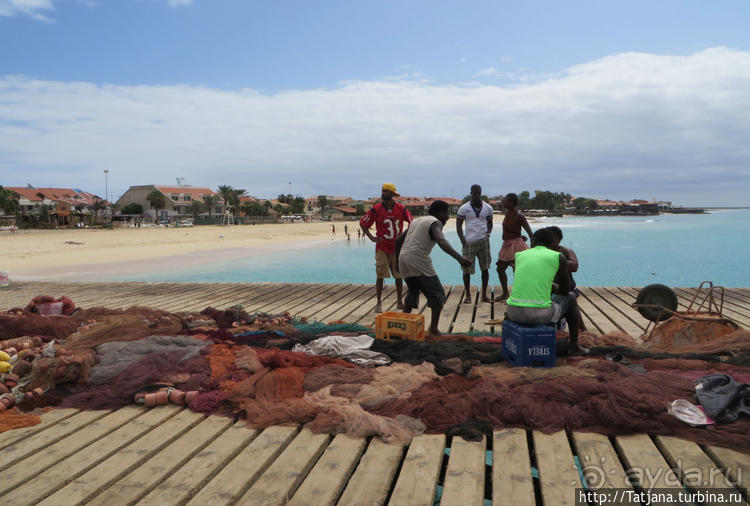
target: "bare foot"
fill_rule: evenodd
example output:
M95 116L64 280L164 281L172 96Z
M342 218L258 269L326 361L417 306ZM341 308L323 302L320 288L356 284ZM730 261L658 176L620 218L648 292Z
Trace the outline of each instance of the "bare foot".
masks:
M374 311L376 313L382 313L382 306L379 302L378 304L376 304Z
M463 302L463 303L467 304L471 304L472 303L472 299L470 294L467 294Z
M493 300L486 296L483 296L482 298L482 302L487 303L491 302Z

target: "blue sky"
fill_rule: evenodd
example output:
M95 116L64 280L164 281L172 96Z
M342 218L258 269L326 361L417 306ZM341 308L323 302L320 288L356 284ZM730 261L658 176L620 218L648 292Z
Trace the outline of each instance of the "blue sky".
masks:
M747 205L750 171L750 2L527 2L353 1L108 0L0 0L0 184L61 185L79 187L103 194L103 169L109 169L110 195L122 194L129 184L172 184L178 176L195 185L233 184L259 196L273 196L292 188L293 193L375 195L383 180L395 181L402 194L464 196L473 182L481 183L489 194L544 188L606 198L660 198L688 205Z

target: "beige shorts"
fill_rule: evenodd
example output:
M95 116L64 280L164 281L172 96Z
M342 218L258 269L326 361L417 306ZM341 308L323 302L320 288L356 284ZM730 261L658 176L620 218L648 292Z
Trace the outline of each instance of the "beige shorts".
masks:
M396 253L390 254L378 249L375 254L376 266L376 274L377 278L390 278L392 274L395 279L402 279L402 276L397 272L396 265Z
M478 259L479 267L481 271L488 270L491 262L490 243L488 238L484 238L477 241L465 244L462 249L462 255L472 262L471 267L463 267L463 273L468 274L475 274L475 258Z

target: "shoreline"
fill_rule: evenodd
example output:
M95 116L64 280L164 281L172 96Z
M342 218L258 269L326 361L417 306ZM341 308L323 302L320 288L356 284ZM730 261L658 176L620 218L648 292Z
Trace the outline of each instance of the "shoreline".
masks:
M4 254L0 259L0 271L7 272L12 279L22 280L101 278L101 273L148 273L169 267L180 268L240 258L270 254L281 251L310 248L335 240L345 240L343 224L339 225L342 230L336 237L332 238L330 223L281 224L223 226L213 225L185 228L145 227L141 228L40 230L23 230L14 234L2 233ZM352 222L350 230L358 223Z

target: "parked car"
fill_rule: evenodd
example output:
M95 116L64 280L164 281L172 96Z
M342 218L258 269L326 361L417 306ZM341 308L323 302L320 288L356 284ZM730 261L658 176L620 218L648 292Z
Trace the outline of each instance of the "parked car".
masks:
M176 226L179 227L193 227L193 222L189 220L181 220L177 222Z

